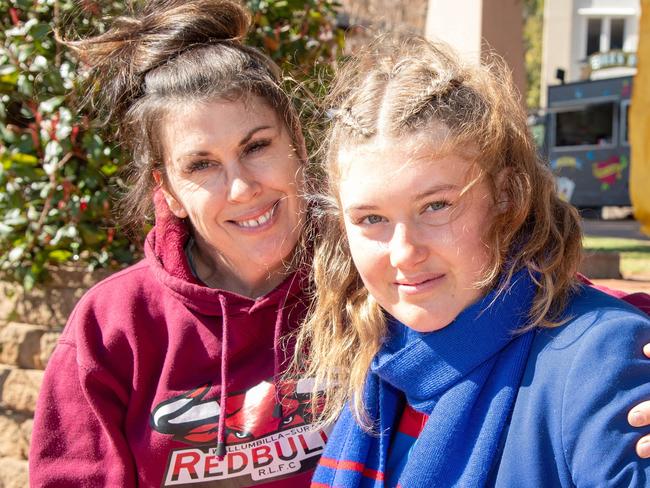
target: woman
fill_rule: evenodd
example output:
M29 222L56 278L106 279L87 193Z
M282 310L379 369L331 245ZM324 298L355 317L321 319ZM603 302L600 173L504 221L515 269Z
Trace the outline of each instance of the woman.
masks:
M625 421L624 407L650 395L650 364L643 358L642 347L650 338L650 318L632 307L580 283L576 275L582 248L577 211L557 197L549 169L537 159L523 112L505 70L464 65L445 49L417 37L400 42L379 42L339 72L330 100L334 115L325 150L327 181L323 202L331 204L315 253L314 268L317 296L313 312L299 333L299 346L311 350L306 373L328 388L324 418L332 420L342 411L314 476L313 486L506 486L646 486L650 481L650 461L637 459L632 446L637 434Z
M119 139L132 150L132 189L126 200L129 215L146 216L155 193L156 225L146 238L144 260L95 286L79 302L48 365L36 412L30 456L31 486L193 486L219 482L219 486L306 486L324 443L325 433L310 428L309 389L302 383L281 383L277 378L292 350L285 350L280 340L300 323L307 305L301 241L306 211L301 197L305 167L305 148L296 111L282 88L278 68L267 57L241 43L249 24L249 14L235 1L196 0L149 4L136 17L115 19L112 28L100 36L71 44L93 68L95 88L109 119L119 127Z

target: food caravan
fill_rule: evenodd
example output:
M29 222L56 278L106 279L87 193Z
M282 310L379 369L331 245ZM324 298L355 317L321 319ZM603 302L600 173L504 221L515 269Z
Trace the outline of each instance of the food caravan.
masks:
M630 206L629 186L630 145L628 139L628 123L629 107L632 89L632 76L582 81L548 87L548 104L544 145L545 152L556 178L558 190L563 198L580 208L598 208L606 206Z

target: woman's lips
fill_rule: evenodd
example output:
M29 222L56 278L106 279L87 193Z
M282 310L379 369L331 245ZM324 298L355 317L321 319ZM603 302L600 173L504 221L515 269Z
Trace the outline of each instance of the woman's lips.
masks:
M227 221L243 230L252 231L262 230L271 226L275 220L280 200L277 200L271 205L259 212L256 212L239 219L235 219Z

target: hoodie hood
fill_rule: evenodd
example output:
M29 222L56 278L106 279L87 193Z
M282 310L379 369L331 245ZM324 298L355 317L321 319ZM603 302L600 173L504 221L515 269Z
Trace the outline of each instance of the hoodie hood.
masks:
M257 309L265 307L276 307L281 303L288 304L304 296L302 290L307 284L308 271L305 266L291 274L279 285L266 295L254 299L221 289L210 288L201 283L192 273L185 251L185 247L190 237L190 228L187 222L175 216L170 210L161 191L157 191L154 196L156 224L147 236L145 243L145 258L157 279L188 308L207 315L222 315L221 296L225 297L230 313L252 313Z

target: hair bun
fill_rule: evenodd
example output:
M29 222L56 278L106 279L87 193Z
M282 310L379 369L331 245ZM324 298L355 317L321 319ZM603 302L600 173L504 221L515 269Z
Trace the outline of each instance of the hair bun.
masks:
M142 31L141 35L145 37L151 36L153 40L182 44L199 44L222 41L240 41L246 34L250 25L250 15L240 2L233 0L151 0L144 5L140 17Z
M135 70L141 73L145 72L169 60L189 47L218 42L241 42L250 27L250 15L239 2L232 0L153 0L146 3L139 17L139 27L135 28L136 43L134 56Z
M130 105L142 95L145 76L149 71L165 64L190 48L222 42L241 44L250 26L250 14L240 2L235 0L148 0L132 15L115 18L110 28L105 32L94 37L73 41L62 41L74 50L84 62L91 67L90 101L100 117L106 122L119 122Z

